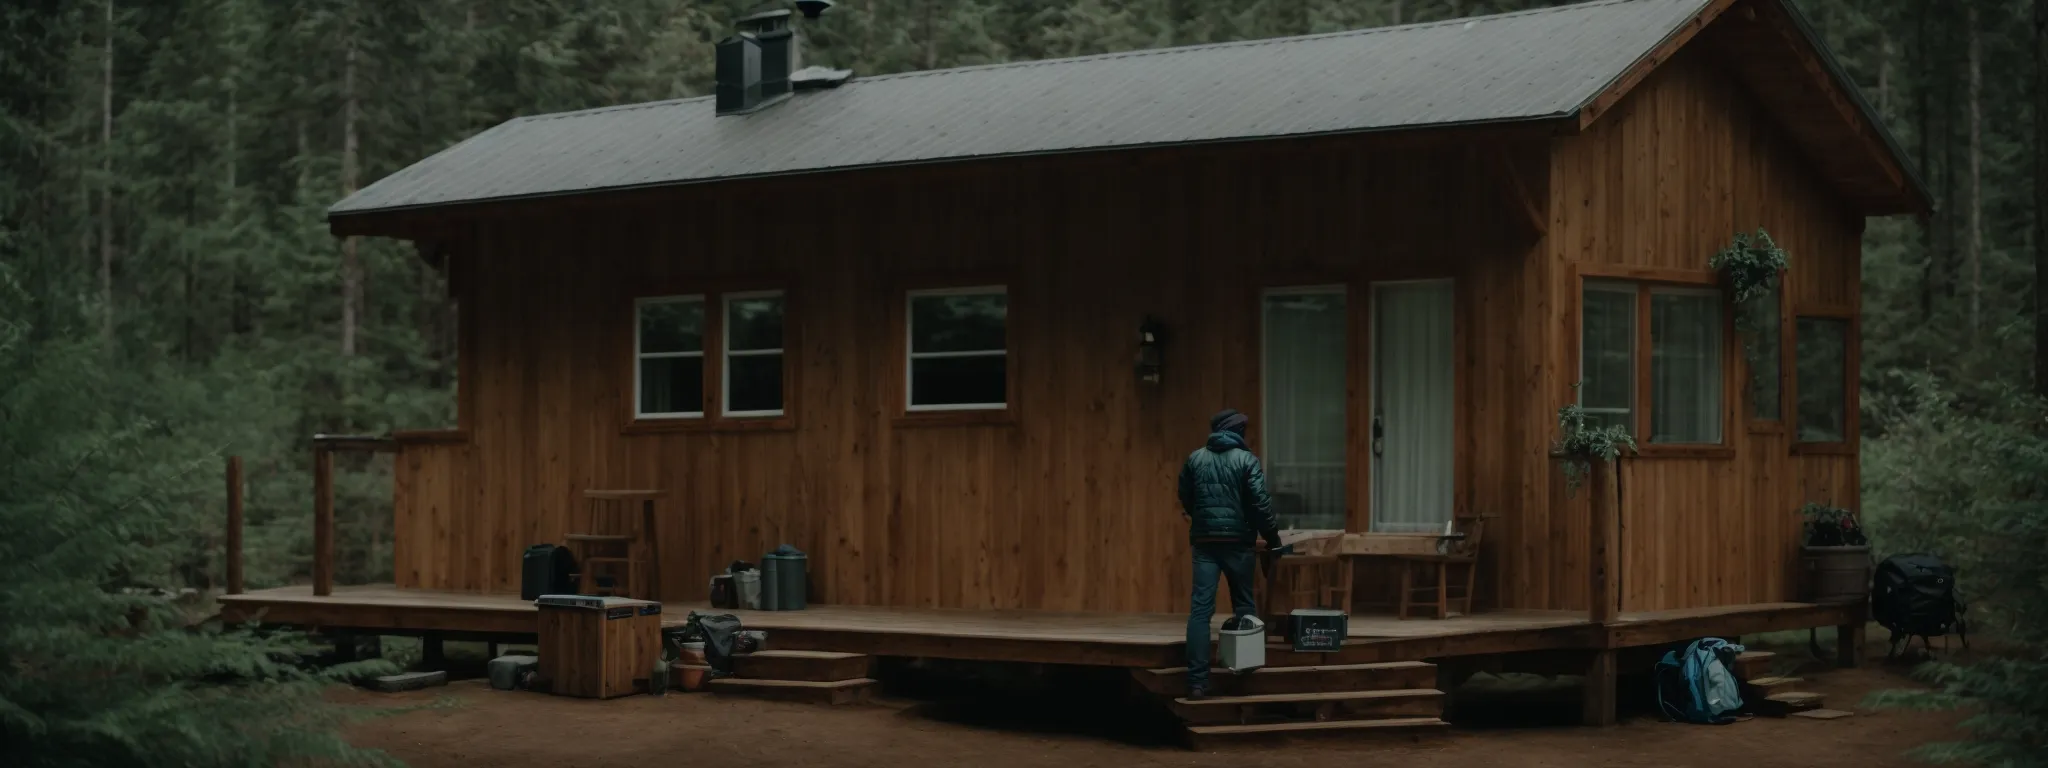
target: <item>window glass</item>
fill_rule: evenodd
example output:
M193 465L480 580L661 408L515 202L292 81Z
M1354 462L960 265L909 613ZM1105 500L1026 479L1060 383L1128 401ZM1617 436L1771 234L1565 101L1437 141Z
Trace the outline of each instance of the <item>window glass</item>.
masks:
M1264 400L1259 444L1275 511L1282 529L1345 529L1346 508L1348 364L1347 341L1347 297L1342 288L1277 289L1266 294L1263 301L1262 348Z
M725 412L729 415L757 416L780 415L783 411L784 350L783 345L784 299L780 293L728 295L726 299L724 384L725 388Z
M1007 294L1001 287L914 292L908 296L908 405L911 410L934 410L1007 407Z
M1801 317L1796 322L1797 440L1803 442L1840 442L1846 440L1846 359L1848 322L1842 319Z
M1749 375L1747 383L1751 419L1774 421L1782 419L1781 369L1782 365L1781 344L1782 323L1779 293L1775 289L1764 298L1745 305L1742 310L1751 331L1741 335Z
M1651 291L1651 443L1719 444L1722 440L1722 304L1720 295L1713 290L1656 288Z
M703 409L703 341L704 309L702 296L643 299L636 304L636 415L699 416Z
M1582 330L1580 402L1591 426L1618 425L1630 432L1634 431L1633 419L1635 375L1635 332L1637 288L1630 284L1587 282L1582 303Z

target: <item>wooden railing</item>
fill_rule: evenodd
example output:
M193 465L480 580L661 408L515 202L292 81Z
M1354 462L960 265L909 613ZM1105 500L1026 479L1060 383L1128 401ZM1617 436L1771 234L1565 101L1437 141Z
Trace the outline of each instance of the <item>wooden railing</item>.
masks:
M333 457L336 452L396 452L400 443L389 436L335 435L315 434L312 439L314 454L314 537L313 592L314 596L328 596L332 594L334 570L334 528Z

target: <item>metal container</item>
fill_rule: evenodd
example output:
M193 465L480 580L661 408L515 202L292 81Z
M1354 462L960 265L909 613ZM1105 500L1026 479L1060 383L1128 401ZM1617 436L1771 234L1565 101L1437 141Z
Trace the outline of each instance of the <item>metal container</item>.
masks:
M1342 644L1348 633L1348 617L1343 611L1327 609L1295 609L1290 616L1290 633L1294 650L1300 652L1333 652L1341 649Z
M1257 617L1248 615L1235 622L1227 622L1219 632L1220 661L1223 665L1235 674L1264 667L1266 644L1266 624ZM1237 629L1229 628L1234 624L1238 625Z
M764 557L763 571L764 595L772 596L773 610L801 610L807 607L807 558L803 553L785 544ZM765 609L770 599L763 599Z

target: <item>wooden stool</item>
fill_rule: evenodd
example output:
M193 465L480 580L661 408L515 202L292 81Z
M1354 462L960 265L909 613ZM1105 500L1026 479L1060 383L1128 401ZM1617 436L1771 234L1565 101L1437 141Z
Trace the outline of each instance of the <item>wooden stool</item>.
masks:
M1433 609L1433 618L1442 619L1449 617L1452 601L1451 571L1463 567L1462 589L1457 599L1460 615L1472 616L1472 603L1476 582L1476 568L1480 542L1487 516L1471 515L1454 518L1454 531L1442 537L1441 555L1398 555L1401 577L1397 619L1407 619L1416 603L1416 594L1430 594L1434 599L1421 604ZM1419 570L1427 581L1417 587L1414 578Z
M606 571L613 578L612 595L657 601L659 578L655 528L655 502L666 494L660 490L585 490L583 496L587 502L587 517L578 531L566 534L565 539L576 559L579 572L578 594L598 595L595 585L599 571Z

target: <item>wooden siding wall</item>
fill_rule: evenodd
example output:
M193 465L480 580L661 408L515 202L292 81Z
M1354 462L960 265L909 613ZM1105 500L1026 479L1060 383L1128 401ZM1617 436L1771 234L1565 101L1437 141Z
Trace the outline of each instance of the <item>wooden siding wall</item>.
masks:
M1709 257L1737 232L1764 227L1790 255L1789 289L1795 313L1803 309L1853 310L1859 302L1861 217L1848 210L1744 90L1714 68L1710 50L1694 48L1674 59L1584 134L1558 140L1553 160L1550 261L1542 292L1553 315L1545 325L1569 329L1550 348L1556 373L1545 377L1545 416L1573 396L1568 385L1577 378L1578 272L1631 267L1705 271ZM1729 335L1725 365L1739 368L1723 395L1739 415L1725 435L1732 454L1718 457L1644 457L1623 462L1621 605L1626 610L1654 610L1787 600L1797 595L1798 506L1807 500L1829 500L1854 508L1858 499L1855 454L1795 455L1788 432L1754 431L1746 426L1749 407L1739 383L1747 379L1738 339ZM1533 607L1585 607L1586 498L1567 499L1556 473L1549 472L1548 504L1530 504L1501 528L1507 558L1497 575L1501 605ZM1786 414L1792 415L1788 364Z
M711 572L786 542L810 554L814 602L997 609L1169 611L1185 609L1190 565L1172 484L1181 459L1202 441L1210 413L1232 406L1259 418L1259 288L1341 282L1352 288L1352 529L1365 526L1367 284L1372 280L1456 276L1460 324L1461 330L1460 373L1467 378L1460 457L1460 504L1490 503L1505 516L1542 497L1528 451L1546 436L1524 390L1537 384L1544 331L1501 333L1533 326L1542 301L1522 289L1539 240L1499 183L1501 157L1518 165L1537 194L1549 187L1546 143L1477 146L1349 138L858 173L643 193L476 221L474 240L457 245L465 328L477 329L465 351L468 445L408 445L398 464L396 569L400 587L514 592L522 548L560 538L583 488L667 488L659 537L664 598L701 599ZM700 282L752 277L749 287L785 287L795 339L791 430L623 433L630 296L647 285L687 292ZM888 335L905 280L1010 285L1014 423L946 426L899 424L901 362ZM1149 314L1166 323L1164 383L1146 386L1131 371L1138 325ZM1515 492L1492 492L1496 474Z

